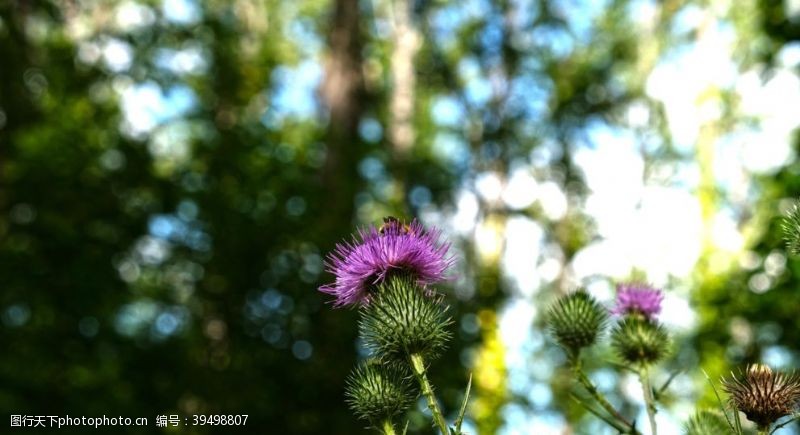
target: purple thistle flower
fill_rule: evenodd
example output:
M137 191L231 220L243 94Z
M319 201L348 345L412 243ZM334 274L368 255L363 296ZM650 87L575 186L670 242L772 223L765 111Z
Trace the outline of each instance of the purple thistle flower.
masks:
M447 279L446 271L454 263L454 258L448 255L449 243L439 243L441 232L436 229L426 230L416 219L408 225L394 218L384 218L384 224L379 228L372 227L358 230L358 237L354 236L352 242L337 244L335 250L329 254L325 262L328 271L335 275L336 279L334 283L319 287L319 291L335 296L334 306L361 305L369 302L371 289L392 276L400 274L409 274L422 287Z
M660 313L661 309L661 303L663 299L663 293L659 290L643 284L617 284L617 305L610 311L614 314L620 315L635 314L639 314L650 320Z

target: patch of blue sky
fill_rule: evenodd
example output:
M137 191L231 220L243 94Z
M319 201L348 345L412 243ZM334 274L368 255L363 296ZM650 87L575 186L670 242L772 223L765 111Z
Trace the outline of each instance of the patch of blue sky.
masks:
M508 367L507 380L506 384L509 392L515 395L524 396L530 389L535 380L523 364L517 364Z
M313 56L321 52L325 42L320 38L319 33L315 28L314 22L307 17L297 17L291 21L289 25L284 28L284 32L288 39L293 42L294 47L305 57Z
M492 11L493 6L491 0L467 0L461 4L467 17L471 19L481 19L486 17L490 15Z
M514 10L513 17L513 24L517 29L521 29L530 26L539 15L540 9L540 2L532 0L512 0L512 6Z
M183 116L192 110L197 104L197 98L193 90L185 85L173 85L166 92L155 82L150 81L131 86L123 91L122 104L126 119L134 134L148 133L158 125Z
M674 173L670 180L671 184L679 188L692 189L699 185L701 176L699 166L693 162L686 163L680 162L676 162L674 166Z
M435 156L442 160L450 163L460 170L467 169L470 155L467 143L461 136L455 134L443 132L436 133L433 143L433 151Z
M182 238L185 233L188 232L188 228L185 222L171 215L160 214L151 216L148 223L148 227L150 234L156 237L167 240L173 240Z
M456 127L462 125L465 121L465 110L459 99L453 96L447 95L444 95L435 97L431 107L432 117L436 123L443 126Z
M574 50L575 44L574 38L566 29L552 25L542 25L537 27L532 31L531 39L534 46L544 48L550 51L551 54L557 58L565 58Z
M638 141L633 131L629 129L618 126L612 125L597 117L588 121L583 131L584 136L586 140L576 142L581 146L592 149L597 149L610 146L617 147L622 146L627 151L635 152L638 151Z
M478 34L478 39L483 50L490 55L499 55L502 48L503 36L503 23L502 18L495 15L486 17L486 22L482 29Z
M102 54L106 67L115 72L121 72L129 69L133 61L133 49L130 44L119 39L115 38L108 38L103 45Z
M152 336L156 339L163 339L179 333L188 322L190 317L188 308L181 306L164 307L159 315L156 317L151 329Z
M458 66L458 73L461 79L465 84L465 93L467 100L470 104L478 106L486 104L492 96L492 90L491 85L487 79L483 76L480 64L476 58L469 56L459 61Z
M457 42L456 37L457 33L467 20L467 15L463 5L456 3L452 3L436 10L430 15L429 20L433 38L437 45L447 48Z
M794 358L793 352L783 346L770 346L763 350L761 360L766 364L775 369L784 369L790 366Z
M164 48L157 49L153 57L155 65L161 69L169 71L175 74L200 74L206 71L208 66L207 55L201 47L197 46L188 46L180 49Z
M551 405L553 397L552 391L549 385L544 382L535 382L527 392L527 397L529 401L534 407L536 409L542 409Z
M280 122L287 117L308 118L315 116L318 109L318 101L316 97L316 91L321 81L323 72L318 62L308 59L292 67L283 65L276 68L272 73L271 79L272 83L272 96L270 100L271 105L265 114L265 118L261 120L268 125Z
M598 16L609 8L610 4L610 0L556 0L555 7L559 12L559 14L568 24L570 31L582 45L590 43L594 33L593 30L594 22Z
M520 404L512 403L506 406L501 410L505 424L498 433L502 435L527 435L531 434L544 435L554 435L563 433L566 423L563 415L559 413L551 411L544 411L535 413L531 413L527 407Z
M571 158L584 175L588 187L595 194L587 204L587 211L597 213L598 225L607 225L607 231L613 231L618 224L610 210L626 210L634 205L642 187L644 172L644 160L639 147L639 143L635 135L631 130L611 125L601 120L597 119L590 122L582 133L584 137L575 141L576 147Z
M153 322L159 311L159 307L157 303L149 299L144 299L122 306L118 311L115 320L115 328L121 335L132 336L139 332L145 327Z
M703 10L699 5L694 4L690 4L681 8L675 15L672 21L672 31L674 34L683 36L695 30L705 18L708 12Z
M483 105L487 103L492 96L492 90L490 82L483 78L476 77L467 82L465 88L466 96L469 102L474 105Z
M150 217L148 224L148 230L152 236L167 241L180 243L192 249L199 251L207 251L210 247L210 237L202 231L195 225L191 225L187 222L173 215L163 214L158 214Z
M626 6L626 13L633 23L645 23L653 19L660 7L656 0L630 0Z
M457 67L458 75L463 80L467 80L473 77L481 75L482 71L480 63L476 57L471 55L466 55L459 60Z
M123 306L119 309L115 318L115 328L121 335L133 336L149 330L150 338L157 340L162 340L179 332L188 323L190 316L188 309L180 305L164 305L147 298L145 298Z
M377 157L365 157L359 164L359 172L363 178L370 181L374 181L386 179L386 172L383 164Z
M370 143L378 143L383 137L383 128L377 119L370 117L361 118L358 129L359 131L359 135L366 141Z
M195 0L163 0L162 5L162 12L167 20L177 24L189 25L199 22L202 16L201 9Z
M509 107L513 112L522 113L526 118L535 120L543 118L546 114L548 109L548 102L551 96L552 91L549 81L544 81L544 79L527 75L523 75L514 78L511 82L509 98L508 103Z
M782 47L776 56L780 64L781 64L785 67L790 68L797 67L800 63L800 42L794 41L786 44Z
M738 136L743 132L732 132L721 137L714 143L714 157L712 165L712 169L716 184L721 188L727 190L733 187L734 183L743 182L743 167L741 163L741 151L739 146L741 141Z

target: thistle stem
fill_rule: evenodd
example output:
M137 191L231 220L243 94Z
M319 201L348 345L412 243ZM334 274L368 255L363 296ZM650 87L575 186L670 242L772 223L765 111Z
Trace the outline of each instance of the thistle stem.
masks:
M646 367L642 367L639 373L640 380L643 390L644 399L649 421L652 435L657 435L657 428L655 419L656 409L652 388L650 384L648 371Z
M630 422L621 414L614 407L600 392L584 372L581 367L579 361L576 361L574 365L574 372L579 381L584 388L608 413L625 426L629 430L625 433L635 434L639 435L639 433L631 422Z
M449 430L446 422L440 409L431 385L428 380L423 358L420 354L415 353L410 355L410 360L413 372L419 383L423 395L425 396L435 424L441 432L442 435L449 435Z
M383 421L381 429L382 434L385 435L396 435L396 433L392 423L390 419L387 418L387 419Z

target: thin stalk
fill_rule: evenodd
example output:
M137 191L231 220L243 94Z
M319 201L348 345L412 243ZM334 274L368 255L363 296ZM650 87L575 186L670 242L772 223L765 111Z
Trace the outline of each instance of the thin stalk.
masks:
M595 409L588 403L583 399L573 393L570 393L570 397L588 411L603 421L617 430L621 434L629 433L629 428L626 427L621 423L612 417L604 415L601 411Z
M386 418L382 423L381 431L383 435L396 435L396 433L392 423L390 419Z
M578 380L587 392L610 414L625 426L629 431L628 433L638 434L639 433L635 428L632 423L627 420L599 391L583 371L579 364L574 364L574 372Z
M769 430L769 434L773 434L778 430L783 427L788 425L797 420L800 419L800 415L795 414L789 419L780 424L774 426L770 432Z
M646 367L642 367L639 373L639 376L643 390L644 398L652 435L657 435L657 429L655 417L656 409L655 402L653 396L653 391L650 383L648 371Z
M735 426L729 417L728 412L713 382L710 377L704 369L700 369L703 373L711 387L716 397L721 411L734 434L739 435L741 434L741 429L739 423L738 416L738 412L735 408L733 411L735 418L736 425Z
M426 370L422 356L416 353L410 355L410 360L412 369L420 385L423 394L427 400L428 406L431 411L435 426L440 430L442 435L449 435L449 430L434 394L433 389L427 378Z

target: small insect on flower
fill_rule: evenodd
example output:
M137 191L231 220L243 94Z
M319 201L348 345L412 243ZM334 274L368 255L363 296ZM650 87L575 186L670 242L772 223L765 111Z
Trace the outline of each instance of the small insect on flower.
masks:
M738 378L732 374L730 379L722 379L723 390L729 394L731 404L738 410L744 413L749 420L755 423L760 429L764 430L781 417L791 414L797 407L800 400L800 378L795 374L790 374L774 371L766 365L757 364L749 366L744 374Z
M407 234L411 232L411 227L407 224L402 222L394 216L387 216L383 218L383 224L379 227L378 232L383 235L397 227L402 233Z
M663 294L660 290L641 284L619 284L617 287L617 304L612 310L612 314L623 315L627 315L642 316L648 320L654 320L661 310L661 305L663 298Z
M406 276L411 278L423 289L432 284L448 279L446 272L455 260L449 253L449 243L440 241L440 231L436 229L426 230L417 220L407 224L391 216L384 218L384 222L379 228L371 227L359 231L350 243L337 244L336 248L326 259L327 270L335 276L335 282L318 288L322 292L335 296L334 306L367 305L379 284L394 276Z

